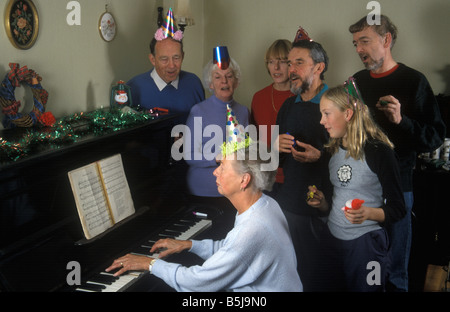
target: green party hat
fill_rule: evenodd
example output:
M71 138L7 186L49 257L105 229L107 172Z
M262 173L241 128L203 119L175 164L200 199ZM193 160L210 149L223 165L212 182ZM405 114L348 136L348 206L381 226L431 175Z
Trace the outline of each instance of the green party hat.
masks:
M362 96L357 86L356 81L354 77L350 77L344 84L344 88L345 87L348 94L356 99L357 99L362 102L361 103L365 104L363 100Z

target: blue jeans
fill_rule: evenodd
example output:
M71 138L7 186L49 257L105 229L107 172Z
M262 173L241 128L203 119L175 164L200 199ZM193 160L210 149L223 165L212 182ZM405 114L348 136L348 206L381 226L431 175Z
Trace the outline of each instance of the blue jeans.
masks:
M391 243L390 252L390 264L388 268L388 279L389 283L396 287L397 291L401 291L408 292L408 268L411 245L412 235L411 217L413 204L414 200L412 192L405 192L404 195L406 214L404 218L395 223L390 230L390 234L389 239Z

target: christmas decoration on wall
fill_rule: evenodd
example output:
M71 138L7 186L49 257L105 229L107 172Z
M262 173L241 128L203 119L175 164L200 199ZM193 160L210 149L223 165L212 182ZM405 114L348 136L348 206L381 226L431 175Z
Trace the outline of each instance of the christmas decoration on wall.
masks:
M19 49L25 50L31 48L34 44L38 36L39 28L39 20L38 13L36 8L31 0L9 0L8 4L5 11L5 26L7 35L13 46Z
M99 20L99 30L101 38L105 41L108 42L112 41L115 37L117 32L117 24L113 15L109 12L108 11L108 5L105 6L105 11L101 16Z
M48 92L42 88L40 82L42 79L35 71L30 69L26 66L21 67L16 63L9 63L10 70L0 85L0 103L4 116L3 125L5 128L26 127L31 127L39 123L48 126L51 124L54 119L50 113L45 113L46 106L48 98ZM18 111L22 103L16 100L15 95L15 89L21 86L22 83L30 87L33 95L33 100L34 104L31 112L27 114L23 114Z

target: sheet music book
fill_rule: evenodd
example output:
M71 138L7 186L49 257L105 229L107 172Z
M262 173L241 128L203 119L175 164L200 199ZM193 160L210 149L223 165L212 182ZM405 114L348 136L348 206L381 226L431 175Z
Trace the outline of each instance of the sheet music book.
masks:
M68 172L70 182L74 196L78 212L86 239L90 239L102 233L116 224L135 213L135 210L129 186L126 177L121 155L118 154L111 157L95 162L83 167Z

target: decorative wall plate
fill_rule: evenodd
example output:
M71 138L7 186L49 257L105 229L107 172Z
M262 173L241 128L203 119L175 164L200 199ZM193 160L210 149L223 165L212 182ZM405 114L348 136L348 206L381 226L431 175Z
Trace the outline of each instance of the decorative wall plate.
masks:
M115 38L116 34L116 28L117 28L115 20L112 14L107 11L107 6L106 8L106 12L103 13L100 18L99 23L99 27L100 35L102 39L108 42L113 40Z
M12 44L17 48L25 50L31 48L34 44L38 36L39 28L39 17L36 8L31 0L9 0L5 12L5 26L7 35Z

